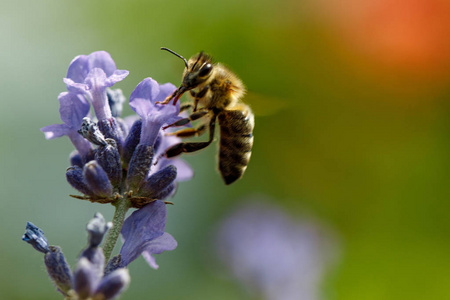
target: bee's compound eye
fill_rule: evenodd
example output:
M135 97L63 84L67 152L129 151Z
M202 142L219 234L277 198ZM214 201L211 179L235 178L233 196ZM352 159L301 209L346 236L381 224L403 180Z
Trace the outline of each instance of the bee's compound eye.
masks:
M200 78L201 77L204 77L208 75L212 70L212 65L208 63L209 64L204 65L201 69L199 73Z

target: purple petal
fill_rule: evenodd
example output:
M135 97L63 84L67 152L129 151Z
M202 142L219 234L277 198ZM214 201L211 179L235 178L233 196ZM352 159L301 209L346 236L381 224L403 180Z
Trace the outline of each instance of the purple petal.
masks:
M178 115L180 108L179 104L175 106L169 105L156 104L156 101L162 101L177 88L170 83L159 85L156 81L149 77L140 82L130 96L130 106L143 120L140 144L153 145L162 125L167 124L179 119Z
M156 110L155 105L151 102L148 100L144 98L134 98L132 102L131 99L129 104L132 109L143 119L147 119L147 116L151 115L152 111Z
M114 62L109 53L102 51L98 51L92 53L88 55L81 55L74 58L70 64L67 75L66 77L72 80L76 83L84 83L84 81L90 71L95 68L99 68L103 70L107 77L111 76L117 68Z
M160 267L156 263L155 259L153 255L155 254L159 254L165 251L169 251L174 250L177 246L177 241L168 233L164 233L163 235L155 239L150 243L149 242L147 246L143 252L142 255L149 265L154 269L158 269Z
M75 93L79 93L83 94L87 92L88 86L84 83L78 83L68 78L64 78L63 80L66 85L68 90L71 92Z
M170 83L167 83L159 85L160 91L158 95L155 99L155 101L163 101L176 90L176 86Z
M121 81L128 76L129 72L130 71L124 70L116 70L112 75L107 78L106 82L106 86L110 87L114 85L116 83Z
M145 251L147 247L151 247L153 240L163 235L166 222L166 215L167 213L165 204L161 201L155 201L148 204L142 208L132 213L125 221L121 232L124 240L124 243L120 252L123 266L126 266L134 260ZM170 249L171 245L167 245L167 249Z
M106 73L102 69L98 68L95 68L90 71L85 80L93 107L98 120L103 120L110 119L112 116L110 107L108 101L106 90L108 86L108 81Z
M65 134L66 136L69 130L70 132L70 128L68 128L68 126L64 124L55 124L47 126L46 126L40 129L45 135L45 138L48 139L52 139L64 136Z
M149 77L141 81L134 90L130 96L130 100L129 101L131 107L131 104L134 100L136 98L141 98L149 100L153 99L157 99L156 98L160 91L159 85L156 81ZM155 100L152 101L155 102Z
M72 129L77 130L79 129L83 121L83 118L89 114L90 107L89 103L82 95L68 92L62 92L58 97L60 104L60 108L59 110L61 119L66 125Z
M169 119L177 116L179 112L179 106L154 104L158 101L162 101L176 89L176 87L169 83L160 85L150 77L145 79L140 83L138 85L132 93L130 97L130 105L133 110L143 118L159 122L160 124L167 123Z
M107 76L105 72L101 69L99 68L95 68L91 70L90 71L84 81L88 87L89 90L103 90L107 88L106 84Z

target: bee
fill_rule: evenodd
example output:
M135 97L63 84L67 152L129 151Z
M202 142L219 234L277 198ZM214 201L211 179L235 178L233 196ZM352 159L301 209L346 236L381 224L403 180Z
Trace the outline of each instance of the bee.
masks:
M172 99L174 106L182 95L187 91L194 102L180 107L180 111L192 108L192 113L187 117L165 127L163 129L174 126L182 126L196 120L203 119L204 123L196 128L182 129L169 134L184 138L198 136L209 130L209 140L205 142L182 142L169 148L164 155L168 158L204 149L212 143L217 119L220 127L219 170L227 186L242 177L249 163L253 142L254 116L249 106L241 101L246 91L242 81L233 73L220 63L214 63L211 57L203 52L193 56L188 60L168 48L160 48L175 55L184 61L185 67L180 87L160 104L168 104Z

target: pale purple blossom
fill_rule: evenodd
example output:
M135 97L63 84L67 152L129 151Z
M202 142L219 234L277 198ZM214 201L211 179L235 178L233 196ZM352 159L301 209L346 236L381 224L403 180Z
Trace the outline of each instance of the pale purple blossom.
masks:
M147 78L140 82L130 96L130 107L142 118L142 128L140 140L140 144L147 145L153 145L163 124L171 124L179 119L178 115L180 111L180 105L168 105L156 104L156 102L164 100L167 96L171 95L176 88L173 84L169 83L163 84L161 85L151 78Z
M108 104L107 88L112 86L116 83L123 80L129 73L127 70L117 70L115 63L109 54L104 51L99 51L86 55L80 55L74 58L70 64L66 78L63 79L69 91L86 95L91 102L98 120L112 119L112 115L110 107Z
M166 218L167 214L166 205L163 201L155 201L148 204L142 208L134 212L126 219L122 228L122 235L124 242L120 252L121 258L121 266L126 266L142 254L145 259L152 268L157 269L158 266L153 255L167 251L174 250L177 246L177 242L169 233L165 232Z
M336 247L334 237L314 221L304 218L294 218L275 205L259 201L251 201L237 206L233 212L222 222L217 233L216 248L220 259L242 285L252 294L265 300L321 300L320 285L326 270L336 253Z

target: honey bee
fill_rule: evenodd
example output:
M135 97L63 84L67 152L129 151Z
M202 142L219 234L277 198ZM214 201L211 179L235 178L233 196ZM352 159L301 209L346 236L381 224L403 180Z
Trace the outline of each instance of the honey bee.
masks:
M182 56L167 48L160 48L175 55L184 61L185 67L180 87L160 104L167 104L173 99L174 106L182 95L188 91L194 103L181 106L180 110L192 109L192 113L187 117L165 127L182 126L201 118L206 121L197 128L182 129L169 134L181 137L199 136L209 129L209 140L205 142L185 142L174 145L165 152L165 157L170 158L185 153L198 151L210 145L213 141L216 122L218 120L220 127L219 170L226 185L231 184L243 176L250 159L253 142L254 116L249 106L241 102L245 92L245 87L237 76L220 63L214 63L209 55L202 52L192 57L188 61Z

